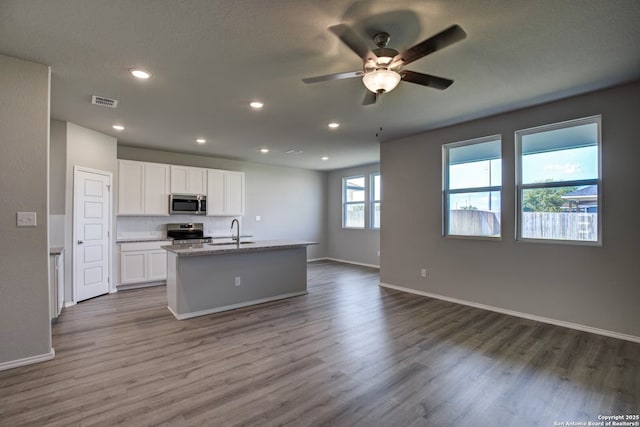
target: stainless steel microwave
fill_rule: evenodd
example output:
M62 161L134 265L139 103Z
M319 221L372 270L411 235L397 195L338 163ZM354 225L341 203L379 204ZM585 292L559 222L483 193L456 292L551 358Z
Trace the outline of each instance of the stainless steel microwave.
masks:
M169 197L169 214L176 214L199 215L205 215L207 206L206 203L206 195L180 194L171 194Z

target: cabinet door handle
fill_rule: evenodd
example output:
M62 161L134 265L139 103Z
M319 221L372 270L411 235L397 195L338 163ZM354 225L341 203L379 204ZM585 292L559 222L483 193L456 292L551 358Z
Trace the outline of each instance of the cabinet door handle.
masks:
M85 243L81 240L78 240L77 243L78 244L82 244Z

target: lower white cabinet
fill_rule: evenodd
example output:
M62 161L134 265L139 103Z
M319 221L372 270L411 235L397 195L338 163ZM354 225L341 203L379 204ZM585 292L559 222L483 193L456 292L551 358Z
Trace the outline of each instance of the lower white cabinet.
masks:
M57 319L60 314L64 304L64 252L61 252L50 254L50 291L51 305L50 309L51 319Z
M120 284L124 285L153 282L165 281L167 276L167 258L166 251L160 247L170 245L172 241L156 241L154 242L144 242L120 243Z

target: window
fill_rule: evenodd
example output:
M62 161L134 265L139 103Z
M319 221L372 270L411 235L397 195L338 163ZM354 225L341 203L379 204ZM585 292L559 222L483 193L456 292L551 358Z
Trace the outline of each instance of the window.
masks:
M466 236L501 237L501 188L502 180L501 139L499 135L443 145L443 235L448 236Z
M532 239L534 240L591 243L600 243L600 144L600 115L516 132L517 180L517 198L519 218L516 239Z
M365 225L365 176L343 177L343 228L359 228L364 229Z
M374 173L370 175L370 190L371 188L370 197L370 229L380 229L380 218L381 196L381 184L380 173Z

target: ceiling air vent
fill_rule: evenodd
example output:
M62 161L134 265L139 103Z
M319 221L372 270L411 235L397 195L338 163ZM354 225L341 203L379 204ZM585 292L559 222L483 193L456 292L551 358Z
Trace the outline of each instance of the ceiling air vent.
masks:
M97 105L103 106L111 108L116 108L118 103L118 101L117 100L99 96L92 96L92 104Z

